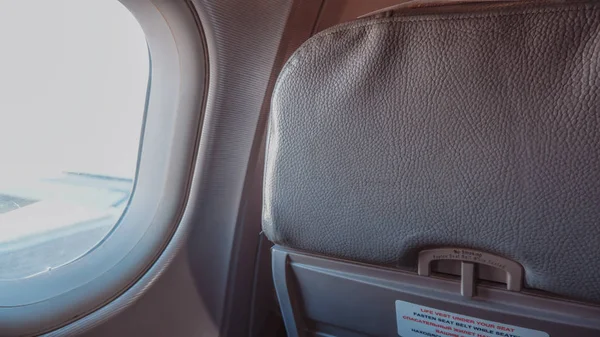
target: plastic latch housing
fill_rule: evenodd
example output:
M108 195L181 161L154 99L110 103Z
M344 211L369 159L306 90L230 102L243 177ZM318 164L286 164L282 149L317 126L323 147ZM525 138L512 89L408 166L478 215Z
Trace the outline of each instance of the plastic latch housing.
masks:
M523 277L523 269L520 264L511 260L492 254L476 250L460 248L440 248L438 249L424 250L419 253L418 262L418 274L421 276L430 276L431 272L431 262L441 260L456 260L461 262L461 294L467 297L471 297L475 295L475 281L476 277L475 268L476 264L481 264L503 270L506 275L507 290L512 291L519 291L522 289Z

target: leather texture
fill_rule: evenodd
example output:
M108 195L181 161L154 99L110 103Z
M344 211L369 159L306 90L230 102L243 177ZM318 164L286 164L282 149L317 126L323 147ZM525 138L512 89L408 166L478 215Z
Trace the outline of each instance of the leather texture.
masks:
M412 15L402 11L338 26L314 36L293 55L279 77L272 99L264 189L263 228L272 242L305 251L374 264L415 268L420 249L451 246L479 249L510 258L524 265L527 286L586 301L600 302L600 5L595 2L500 7L468 13L454 12Z

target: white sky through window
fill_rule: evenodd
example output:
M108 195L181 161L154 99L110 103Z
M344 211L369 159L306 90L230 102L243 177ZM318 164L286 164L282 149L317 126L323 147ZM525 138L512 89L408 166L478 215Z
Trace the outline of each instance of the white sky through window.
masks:
M31 175L42 176L68 171L129 178L134 178L149 72L149 58L144 34L139 24L128 10L116 0L0 0L0 41L2 48L0 55L0 183Z

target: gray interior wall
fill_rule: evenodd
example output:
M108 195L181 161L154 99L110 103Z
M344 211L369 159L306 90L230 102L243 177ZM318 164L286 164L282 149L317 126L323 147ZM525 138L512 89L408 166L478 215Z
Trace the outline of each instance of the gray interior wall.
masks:
M228 298L230 277L236 271L229 268L233 250L234 234L238 227L241 198L249 163L249 159L259 114L289 9L292 1L265 0L248 2L227 0L195 0L208 45L210 70L209 94L200 144L199 162L197 163L192 194L187 216L194 224L193 230L184 238L185 242L164 271L144 292L123 311L90 330L78 334L82 336L211 336L222 335L225 309ZM117 302L131 300L126 292ZM255 254L255 248L238 254ZM246 311L250 308L237 308Z

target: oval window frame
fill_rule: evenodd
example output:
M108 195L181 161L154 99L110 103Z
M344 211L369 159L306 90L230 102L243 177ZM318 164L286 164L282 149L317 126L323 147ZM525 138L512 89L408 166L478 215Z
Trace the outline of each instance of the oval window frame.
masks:
M208 86L208 58L202 31L193 6L187 1L113 0L121 2L137 19L145 34L151 58L151 80L139 156L137 178L130 202L119 223L107 237L92 250L77 260L55 269L26 279L0 281L0 335L26 335L43 333L69 323L75 319L95 310L117 297L143 276L165 248L177 227L187 202Z

